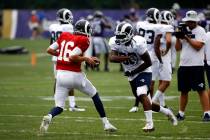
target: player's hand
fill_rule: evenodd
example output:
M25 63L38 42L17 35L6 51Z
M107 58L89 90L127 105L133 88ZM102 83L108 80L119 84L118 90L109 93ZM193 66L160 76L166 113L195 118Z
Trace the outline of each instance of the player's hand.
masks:
M126 76L132 76L133 75L132 72L128 71L125 71L124 74Z
M94 67L100 64L100 60L96 57L88 57L87 56L86 61L91 67Z

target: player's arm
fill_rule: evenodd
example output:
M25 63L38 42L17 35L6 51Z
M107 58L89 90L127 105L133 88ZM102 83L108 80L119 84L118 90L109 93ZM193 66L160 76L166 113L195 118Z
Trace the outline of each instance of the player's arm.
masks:
M144 61L139 67L134 70L130 72L132 76L133 75L135 74L143 71L152 65L151 59L149 54L147 50L145 53L140 56L143 61Z
M162 36L162 34L161 34L157 35L157 37L155 39L154 47L155 51L155 53L160 63L162 63L162 61L160 49L160 40Z
M69 58L70 61L75 62L83 62L83 61L87 62L90 66L94 66L100 63L100 60L98 58L94 57L88 57L82 56L82 50L80 48L76 47L74 50L73 49Z
M182 48L182 44L180 39L178 38L176 38L176 40L175 47L177 51L180 51Z
M166 53L170 50L172 42L171 44L171 40L172 36L171 32L167 32L165 38L166 36L166 50L165 54L168 54Z
M110 62L118 63L122 63L121 62L129 60L129 56L124 56L118 55L120 54L116 51L112 50L110 54L109 61L110 59Z
M58 56L58 52L56 51L58 48L58 44L59 43L55 42L54 43L50 45L47 49L47 53L54 56Z
M191 38L186 35L185 35L184 39L189 43L191 47L198 51L203 47L204 43L200 41L196 40L192 40Z

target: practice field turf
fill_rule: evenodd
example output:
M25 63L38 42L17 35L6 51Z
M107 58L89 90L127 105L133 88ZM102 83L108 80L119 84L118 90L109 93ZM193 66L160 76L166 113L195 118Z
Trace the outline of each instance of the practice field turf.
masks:
M45 52L49 42L48 40L37 40L33 41L29 40L0 40L0 48L9 46L18 45L26 47L30 52L30 54L24 55L0 55L0 140L66 140L71 139L80 140L99 140L106 139L131 140L140 139L144 140L149 139L185 139L189 140L194 139L210 139L210 123L205 123L201 121L202 117L202 112L197 93L191 92L186 113L186 120L178 124L178 126L174 126L168 121L166 116L158 113L154 113L154 117L155 131L150 133L145 133L141 130L144 125L144 115L141 106L139 112L135 113L129 113L128 110L132 107L134 100L127 79L119 70L119 64L110 64L111 72L102 72L90 71L86 72L87 76L92 82L98 90L103 101L107 115L110 120L119 130L115 133L107 133L103 131L102 124L90 98L80 92L76 92L76 101L79 106L86 108L86 112L73 112L65 111L59 116L55 118L49 128L49 132L43 136L38 136L38 131L43 115L47 114L48 112L54 104L53 97L53 83L54 83L51 59ZM179 94L177 91L177 86L176 73L175 73L170 87L167 91L167 96L166 104L173 108L176 115L178 109L178 100ZM36 52L37 64L34 66L31 65L31 52ZM103 69L103 63L101 63L101 69Z

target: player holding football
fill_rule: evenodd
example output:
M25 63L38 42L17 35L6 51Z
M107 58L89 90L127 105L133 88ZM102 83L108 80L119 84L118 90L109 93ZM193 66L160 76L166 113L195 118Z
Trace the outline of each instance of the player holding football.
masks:
M117 25L114 37L110 38L109 44L111 47L110 61L113 62L117 63L121 63L124 69L125 75L126 76L128 76L128 80L132 89L133 94L136 98L136 100L142 103L144 109L144 113L146 118L146 123L145 127L141 128L146 132L149 132L154 130L154 126L152 118L152 111L160 112L163 113L169 117L174 125L177 125L177 121L175 116L174 115L171 110L162 107L157 104L151 104L150 100L151 100L149 93L149 90L151 82L152 75L151 68L152 63L149 54L147 50L147 46L146 41L143 37L139 36L134 36L133 32L133 28L131 24L124 22L122 22Z
M108 120L106 116L104 108L98 93L96 89L81 70L81 63L85 61L87 63L91 66L95 66L100 60L95 57L87 57L83 56L84 52L86 51L89 46L89 36L91 32L91 27L88 21L84 20L78 20L75 25L75 33L74 35L67 32L63 32L60 36L56 42L49 46L47 50L48 53L54 56L57 56L57 67L56 65L57 73L56 77L57 81L56 83L55 100L55 105L52 109L48 114L49 115L44 116L40 128L40 132L43 133L47 132L49 125L53 118L63 112L65 104L65 100L67 96L69 91L73 89L76 89L86 94L91 97L98 112L102 120L104 126L104 130L113 132L117 130Z
M59 24L54 24L50 25L49 29L51 36L50 44L54 43L58 38L62 32L66 32L73 33L73 24L72 26L73 20L73 16L71 11L65 8L63 8L58 10L56 15L59 22ZM69 91L69 97L68 95L69 103L69 111L85 111L85 109L84 108L80 108L77 106L76 106L74 94L74 90L73 89ZM54 64L54 71L55 83L54 87L55 89L56 81L56 77L57 73L56 66L57 60L57 56L53 56L52 59L52 60Z

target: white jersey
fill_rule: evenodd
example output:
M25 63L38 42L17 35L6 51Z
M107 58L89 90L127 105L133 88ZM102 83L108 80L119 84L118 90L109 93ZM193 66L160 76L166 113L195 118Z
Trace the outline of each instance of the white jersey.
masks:
M198 51L193 48L192 47L184 38L182 41L181 39L182 44L182 48L180 56L180 64L178 65L183 66L203 66L204 64L203 59L204 61L204 47L203 47ZM192 33L192 37L191 39L202 42L205 44L206 33L204 29L202 27L198 26L191 31Z
M209 64L210 66L210 32L207 32L206 37L205 49L205 53L208 66Z
M139 67L143 62L141 59L141 55L143 55L147 50L147 46L146 41L143 37L139 36L134 36L132 41L130 45L129 46L121 45L117 45L115 42L116 39L115 36L113 37L111 37L109 41L109 44L111 48L111 50L115 51L119 53L119 55L125 56L129 56L131 59L127 61L122 62L122 65L125 71L132 71ZM134 78L139 75L137 73L136 75L128 77L129 82L130 81L134 79ZM150 67L146 69L142 72L151 72L151 68Z
M160 24L156 24L150 23L146 21L141 21L137 22L136 28L137 34L145 38L146 39L148 51L151 57L152 61L157 60L157 58L154 50L154 46L155 38L158 36L156 35L162 34L162 25Z
M73 25L71 24L51 24L49 28L49 31L51 35L51 40L50 42L51 44L55 42L58 38L62 32L66 32L73 33L74 31L73 29ZM52 61L56 62L57 61L57 57L55 56L53 56L52 59Z
M174 29L172 25L170 25L162 24L162 36L160 41L161 45L160 43L160 49L162 50L166 50L166 33L173 33L174 31ZM167 53L167 54L162 57L164 59L168 61L171 61L171 48Z

